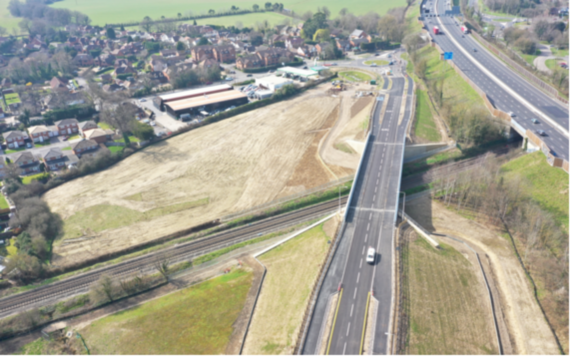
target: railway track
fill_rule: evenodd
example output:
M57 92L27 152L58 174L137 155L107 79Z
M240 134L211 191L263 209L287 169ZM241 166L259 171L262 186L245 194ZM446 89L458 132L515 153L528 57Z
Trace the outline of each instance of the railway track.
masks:
M167 258L171 264L183 261L238 243L297 224L334 211L339 208L339 200L333 200L288 213L276 216L260 221L185 243L175 245L169 248L125 261L118 264L104 267L24 292L0 299L0 318L56 300L87 291L92 283L98 280L102 274L107 274L116 279L137 274L145 274L156 270L154 265L157 260ZM346 204L347 197L341 197L341 206Z

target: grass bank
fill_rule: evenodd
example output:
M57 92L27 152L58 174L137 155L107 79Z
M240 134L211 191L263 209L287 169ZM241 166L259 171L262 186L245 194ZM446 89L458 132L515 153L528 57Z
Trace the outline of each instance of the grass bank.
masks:
M416 91L416 107L414 127L414 135L419 138L431 142L438 142L441 140L441 136L434 120L433 114L430 109L429 102L429 97L426 90L418 89Z
M105 354L223 354L233 329L233 325L242 309L252 281L252 273L239 269L225 275L157 299L134 308L111 315L93 322L80 331L92 353Z
M348 81L366 81L364 82L369 81L373 78L371 76L365 73L358 71L343 71L338 73L341 78Z
M474 267L462 254L450 246L441 243L441 250L436 250L423 239L414 234L405 246L402 255L405 278L403 282L403 289L406 297L404 303L409 324L405 354L498 354L490 312L485 300L484 287L479 281Z
M328 243L336 228L336 220L331 219L259 257L259 260L267 267L267 273L262 290L253 318L244 350L244 354L291 354L293 350L312 288L330 245Z

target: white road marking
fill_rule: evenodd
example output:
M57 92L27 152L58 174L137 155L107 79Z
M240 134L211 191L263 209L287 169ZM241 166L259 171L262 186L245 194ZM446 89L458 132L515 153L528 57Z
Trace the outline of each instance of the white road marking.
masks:
M361 257L360 263L360 267L358 268L362 268L362 264L363 260Z
M353 313L354 305L353 303L351 307L350 317L352 317Z
M367 242L368 234L367 235L366 233L364 242Z
M363 249L362 254L364 254L365 250L365 246L363 246Z
M370 225L370 223L368 223L367 227L367 231L369 231Z
M353 299L355 299L357 292L357 287L356 287L354 292Z
M343 350L343 356L345 354L346 350L347 343L345 342Z
M358 272L357 279L357 283L359 283L360 273L361 272Z
M346 336L350 335L349 334L350 328L350 323L351 325L350 321L347 328L347 331Z

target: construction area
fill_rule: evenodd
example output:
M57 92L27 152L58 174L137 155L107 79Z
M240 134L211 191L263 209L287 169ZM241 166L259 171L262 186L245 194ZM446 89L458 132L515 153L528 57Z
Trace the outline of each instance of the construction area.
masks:
M409 288L407 296L409 305L409 327L406 350L411 353L448 353L452 349L444 347L463 347L454 353L497 354L497 344L495 330L490 320L493 315L485 285L480 268L484 270L495 305L495 314L503 354L559 354L560 352L553 334L536 300L530 283L513 252L508 238L501 236L501 232L459 214L451 207L425 196L406 203L406 212L424 228L433 233L437 233L436 238L443 248L438 252L410 229L408 239L409 248L403 259L408 268ZM451 236L468 244L472 251L466 245L446 236ZM481 261L480 267L473 251L477 253ZM445 286L444 279L451 283L450 289ZM433 279L432 282L421 281L426 278ZM451 320L462 321L457 326ZM449 267L441 268L442 263Z
M46 193L44 198L54 212L59 213L64 221L64 235L54 243L52 262L54 266L66 266L116 252L262 204L316 187L353 174L360 159L358 149L350 148L363 140L372 103L372 97L356 97L355 87L342 92L342 96L326 94L331 84L323 84L291 99L182 134L144 149L106 170L86 177L74 180Z

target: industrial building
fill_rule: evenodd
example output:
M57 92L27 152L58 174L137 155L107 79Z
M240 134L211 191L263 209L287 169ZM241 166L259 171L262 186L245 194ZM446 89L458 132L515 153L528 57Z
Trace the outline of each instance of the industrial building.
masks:
M255 79L255 84L260 87L274 92L275 91L286 85L293 84L293 80L286 78L274 76L267 76L269 77L259 78Z
M196 89L186 90L174 93L161 95L156 96L153 100L154 105L162 111L166 110L165 104L170 102L202 96L207 95L228 91L232 90L233 88L231 85L223 84L219 85L212 86Z
M248 98L246 94L236 90L227 90L223 91L219 91L211 94L205 94L189 96L181 99L169 101L163 103L165 109L167 113L177 118L184 114L189 114L193 115L202 113L204 116L203 112L210 113L217 109L223 109L232 106L238 106L248 103Z

